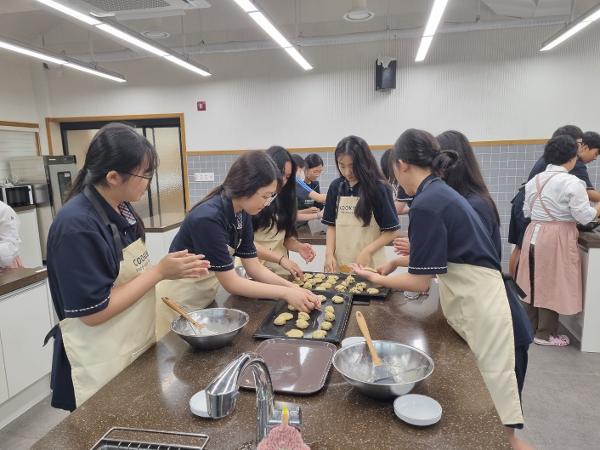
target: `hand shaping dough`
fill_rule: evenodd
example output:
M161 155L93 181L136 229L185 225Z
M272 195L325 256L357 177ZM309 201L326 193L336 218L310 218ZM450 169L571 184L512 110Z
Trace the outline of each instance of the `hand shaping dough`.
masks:
M300 319L299 318L296 322L296 327L299 329L304 329L308 328L309 324L306 320Z
M339 304L344 302L344 298L340 296L336 295L331 298L331 299L333 303Z
M332 327L333 326L331 322L326 321L322 323L320 327L323 330L330 330Z
M285 336L296 338L301 338L305 335L304 334L301 330L296 329L292 329L285 333L287 335Z
M312 338L315 339L322 339L326 336L327 332L328 331L322 330L317 330L312 333Z

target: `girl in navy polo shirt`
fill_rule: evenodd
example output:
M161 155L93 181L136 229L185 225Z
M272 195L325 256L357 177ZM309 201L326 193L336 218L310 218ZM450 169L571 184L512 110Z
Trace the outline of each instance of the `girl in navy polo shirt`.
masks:
M182 304L190 311L204 308L213 301L219 285L232 294L253 298L283 299L300 311L307 312L320 306L318 298L309 291L300 288L272 272L261 264L257 257L251 216L258 214L275 200L282 186L281 172L271 157L263 151L246 151L232 164L223 183L212 191L191 210L184 220L170 247L171 251L187 250L191 252L204 255L211 263L209 275L197 280L178 280L162 282L158 288L161 295L167 295ZM157 335L161 335L168 330L168 324L174 315L162 304ZM253 280L241 277L234 269L234 256L239 257L246 272Z
M296 237L297 233L295 225L297 213L296 204L296 165L291 155L285 148L278 146L273 146L266 151L276 164L283 178L283 185L274 201L257 215L253 216L254 242L259 260L265 261L265 266L280 276L286 276L290 274L297 278L304 275L297 264L288 258L288 251L295 251L308 263L316 256L311 244L299 242Z
M409 195L414 195L409 214L410 220L409 230L410 250L408 273L386 276L369 272L354 265L357 274L386 287L418 292L428 290L431 279L437 276L439 282L440 304L449 324L466 340L477 359L480 370L503 424L509 426L518 426L523 423L515 365L513 322L501 271L499 256L479 217L466 199L433 174L433 168L438 167L441 158L439 145L435 138L425 131L409 129L401 135L395 145L393 155L394 172L399 183ZM506 429L513 445L518 448L522 443L516 439L513 428Z
M144 225L130 203L138 200L145 194L158 162L156 151L148 141L131 127L121 124L108 124L97 133L90 144L83 167L76 179L68 200L53 221L48 238L48 278L55 310L60 322L47 337L54 336L54 352L52 372L53 407L71 410L75 409L132 362L155 342L155 284L161 280L200 276L207 272L208 262L184 250L164 257L157 265L151 267L144 241Z
M366 142L358 136L348 136L339 142L335 151L336 166L340 176L329 185L322 222L327 225L325 272L336 272L355 262L373 267L377 267L385 262L384 246L398 236L399 222L395 209L392 189L385 179Z

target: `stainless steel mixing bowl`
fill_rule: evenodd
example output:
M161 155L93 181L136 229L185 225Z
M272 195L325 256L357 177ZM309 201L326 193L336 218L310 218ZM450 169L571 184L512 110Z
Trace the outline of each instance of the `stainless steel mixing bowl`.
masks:
M205 350L215 349L223 347L230 343L241 330L248 322L249 318L248 314L240 310L224 308L210 308L208 309L198 310L189 312L190 316L198 322L206 326L202 331L198 332L187 320L182 317L175 319L171 324L171 330L177 334L194 348Z
M434 362L430 356L418 349L401 343L390 341L372 341L378 354L394 375L394 381L390 383L375 383L372 359L368 350L366 343L359 343L341 348L334 354L333 363L336 370L343 376L346 381L363 393L371 397L386 399L406 394L412 390L416 384L430 376L434 369Z

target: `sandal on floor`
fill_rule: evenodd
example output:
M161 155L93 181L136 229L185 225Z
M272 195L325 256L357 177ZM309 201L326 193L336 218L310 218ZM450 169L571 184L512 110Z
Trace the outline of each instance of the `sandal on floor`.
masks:
M555 346L559 347L568 346L570 342L569 338L565 335L561 335L555 336L551 335L548 340L545 340L534 336L534 343L538 345L547 346Z

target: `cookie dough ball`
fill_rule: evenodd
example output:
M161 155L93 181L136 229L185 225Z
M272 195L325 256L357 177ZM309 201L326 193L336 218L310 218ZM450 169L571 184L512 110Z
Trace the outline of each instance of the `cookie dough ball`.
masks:
M304 283L303 288L307 289L311 289L313 288L313 284L309 282L305 282L307 283Z
M292 329L285 333L286 335L287 336L293 338L302 338L304 335L303 331L296 329Z
M328 298L324 295L317 295L317 297L321 302L325 302L327 299Z
M334 313L335 309L333 306L329 305L325 307L324 310L326 312Z
M334 325L330 322L326 321L322 323L320 327L322 331L323 330L330 330L332 327Z
M294 315L288 312L284 312L279 315L279 317L283 317L286 321L289 320L293 319Z
M286 324L287 320L279 315L274 319L273 323L278 326L281 326Z
M327 282L323 283L322 282L322 286L326 288L327 289L333 288L332 287L333 285L331 283Z
M354 283L356 281L354 277L351 275L350 275L346 278L346 282L350 283Z
M304 329L308 328L309 324L308 321L302 319L298 319L296 322L296 327L299 329Z
M367 287L367 283L363 282L358 282L360 283L356 283L355 287L359 287L359 288L363 289Z
M335 314L331 312L325 312L324 319L325 317L325 321L332 322L335 320Z
M355 294L359 294L363 292L363 289L355 286L349 290L349 293Z
M346 290L346 286L342 284L335 286L335 290L339 292L345 292Z
M340 278L336 275L329 275L327 278L328 281L331 280L331 282L335 282Z
M310 319L310 315L307 313L303 312L299 312L298 315L298 319L303 319L301 320L309 321Z
M325 286L321 285L320 285L315 288L316 291L325 291L327 290Z
M323 330L317 330L313 332L311 337L314 339L323 339L327 335L327 331Z
M313 278L313 274L311 273L304 273L303 278L305 281L310 279Z
M288 304L287 309L290 311L296 311L296 308L292 305Z
M367 291L368 294L373 295L377 294L379 293L379 289L375 288L368 288Z
M336 295L331 298L331 299L333 303L340 304L344 302L344 298L342 296Z

